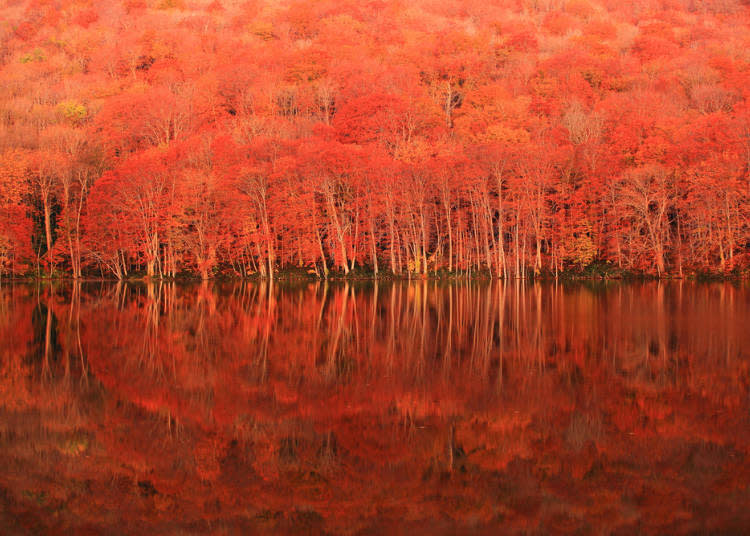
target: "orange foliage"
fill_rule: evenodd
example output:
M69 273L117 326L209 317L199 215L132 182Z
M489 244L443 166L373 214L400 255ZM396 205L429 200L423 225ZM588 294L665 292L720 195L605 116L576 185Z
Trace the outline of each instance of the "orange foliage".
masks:
M442 0L363 2L125 0L113 2L27 0L0 6L5 28L0 35L0 201L2 270L21 274L47 268L50 274L172 277L181 272L208 278L223 274L273 276L288 268L323 277L362 270L408 276L460 271L510 279L561 273L638 272L656 275L747 274L750 256L748 87L750 67L743 54L750 42L745 24L749 6L737 1L619 3L602 0L500 3ZM144 208L121 200L131 178L146 190L165 176L133 162L163 157L171 185L151 201L159 224L140 238ZM545 178L530 177L529 158L509 159L479 171L466 160L488 143L506 144L515 156L545 153ZM317 150L330 161L334 139L348 162L314 164ZM654 200L643 176L666 177ZM452 174L462 187L444 189L444 177ZM645 190L646 205L634 203L635 190Z

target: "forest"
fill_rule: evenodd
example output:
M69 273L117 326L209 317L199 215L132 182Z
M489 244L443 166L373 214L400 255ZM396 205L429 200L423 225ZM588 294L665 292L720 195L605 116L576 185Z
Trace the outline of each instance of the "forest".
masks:
M508 279L594 273L633 273L656 276L747 275L750 265L750 5L740 0L312 0L6 0L0 4L0 276L151 278L237 276L273 277L290 270L319 277L361 274L419 277L456 274Z

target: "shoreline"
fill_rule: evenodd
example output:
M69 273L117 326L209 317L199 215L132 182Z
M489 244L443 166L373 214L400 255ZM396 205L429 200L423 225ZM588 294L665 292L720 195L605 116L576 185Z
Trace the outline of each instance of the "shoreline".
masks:
M204 279L198 276L188 275L180 275L173 277L132 276L120 279L112 277L88 277L74 278L68 275L40 277L34 276L10 276L0 277L0 286L4 283L119 283L190 283L213 282L326 282L417 282L421 281L450 282L466 281L475 282L539 282L543 283L562 282L641 282L674 281L715 282L746 281L750 279L750 273L726 274L667 274L659 276L634 272L619 273L615 275L588 275L571 273L557 275L547 274L522 278L512 277L507 278L476 274L467 275L454 273L438 273L411 275L396 274L378 275L365 273L332 275L325 277L281 271L270 277L253 274L248 276L226 275L219 275Z

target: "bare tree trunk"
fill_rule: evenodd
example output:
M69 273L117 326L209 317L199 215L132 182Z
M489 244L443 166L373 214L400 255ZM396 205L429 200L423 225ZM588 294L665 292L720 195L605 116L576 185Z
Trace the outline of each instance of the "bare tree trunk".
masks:
M448 235L448 271L451 272L453 268L453 239L451 215L451 209L449 196L447 193L443 193L442 200L443 200L444 214L446 219Z
M336 233L337 239L339 244L340 252L342 256L341 266L343 267L345 274L349 274L349 268L348 259L344 237L343 229L334 203L333 194L330 190L331 186L327 185L325 189L325 193L327 201L330 219Z
M327 280L329 271L326 258L322 240L316 218L316 210L314 206L312 211L313 217L313 224L320 252L321 259L323 264L324 276Z
M371 238L371 258L373 263L373 267L374 275L377 276L379 271L377 255L377 247L375 234L374 223L374 219L371 215L368 217L370 240Z
M49 201L49 192L44 192L42 196L43 208L44 214L45 236L47 249L48 265L48 272L51 277L52 270L52 246L51 223L51 213Z

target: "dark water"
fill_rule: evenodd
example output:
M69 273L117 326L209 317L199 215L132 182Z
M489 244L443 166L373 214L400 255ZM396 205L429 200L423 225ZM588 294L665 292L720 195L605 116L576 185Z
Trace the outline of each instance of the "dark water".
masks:
M407 284L201 285L88 285L47 289L19 286L0 288L0 534L252 534L511 533L534 534L743 534L750 526L750 289L747 285L671 283L596 286L411 283Z

